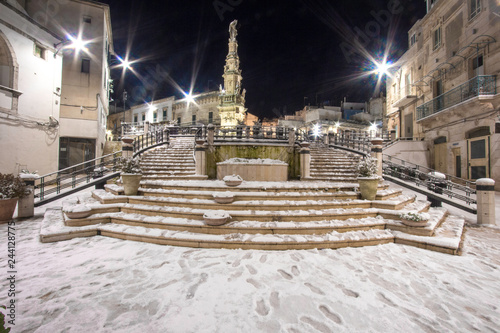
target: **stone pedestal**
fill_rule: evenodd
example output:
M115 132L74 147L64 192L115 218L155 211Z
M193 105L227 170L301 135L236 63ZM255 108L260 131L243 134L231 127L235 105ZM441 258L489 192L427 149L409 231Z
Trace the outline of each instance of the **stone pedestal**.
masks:
M302 147L300 151L300 166L301 180L304 179L310 178L310 153L309 144L303 143L302 142Z
M205 175L207 174L206 169L206 147L202 141L200 140L201 141L197 141L195 149L195 156L196 162L195 166L196 174L199 175Z
M170 132L168 128L165 128L163 131L163 142L166 144L168 144L170 140L169 133L170 135Z
M490 224L494 225L497 224L495 218L495 193L494 189L495 185L495 181L493 179L485 178L481 178L476 181L477 211L477 224Z
M372 145L371 150L371 157L376 159L377 161L377 175L382 178L382 148L383 140L380 138L374 138L371 142Z
M25 183L30 193L26 196L18 200L18 218L30 217L34 216L34 188L36 176L29 177L29 175L22 175L22 179Z

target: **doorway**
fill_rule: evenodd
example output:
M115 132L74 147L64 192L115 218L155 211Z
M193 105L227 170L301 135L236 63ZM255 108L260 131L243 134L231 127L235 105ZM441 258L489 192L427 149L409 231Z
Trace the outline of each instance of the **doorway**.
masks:
M485 178L489 177L490 173L489 166L489 156L490 136L482 136L484 137L479 137L468 140L468 169L469 179L474 180L481 178Z
M59 166L59 170L67 168L71 166L83 163L87 161L95 159L95 139L91 139L71 138L64 137L60 139ZM85 166L81 166L82 169Z

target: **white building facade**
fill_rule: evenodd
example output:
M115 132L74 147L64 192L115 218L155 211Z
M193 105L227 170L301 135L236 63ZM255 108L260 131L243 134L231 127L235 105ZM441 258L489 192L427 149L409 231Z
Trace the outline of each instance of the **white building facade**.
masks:
M0 161L0 173L17 173L22 169L37 170L41 173L46 173L57 170L58 162L61 91L62 57L53 57L56 52L54 45L59 42L58 36L41 25L32 20L23 7L13 0L0 3Z
M425 142L430 153L429 166L437 170L450 175L473 180L486 177L495 179L498 190L500 183L500 96L498 92L500 68L500 3L495 0L427 0L427 14L409 30L409 49L397 63L397 70L392 79L387 85L387 129L396 131L398 136Z

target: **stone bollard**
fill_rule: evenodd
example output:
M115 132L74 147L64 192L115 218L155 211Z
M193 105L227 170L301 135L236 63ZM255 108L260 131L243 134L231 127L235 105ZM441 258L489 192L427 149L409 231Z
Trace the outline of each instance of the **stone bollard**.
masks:
M329 132L328 135L328 145L333 145L334 143L334 142L335 138L334 140L335 134L333 132Z
M165 144L169 144L169 140L170 140L169 134L170 132L168 128L165 128L163 131L163 141Z
M495 182L493 179L485 178L481 178L476 181L477 210L477 224L489 224L496 225L495 214Z
M288 142L289 146L294 147L295 143L295 129L291 128L288 133Z
M34 216L34 190L35 180L39 176L32 174L21 174L20 176L21 178L27 186L29 193L28 195L18 200L18 218L30 217Z
M310 152L309 145L311 145L307 142L303 142L301 143L300 156L300 164L301 180L310 178Z
M210 150L211 151L213 151L214 147L214 134L215 128L213 124L209 124L207 127L208 132L207 133L207 143Z
M132 158L133 156L133 138L129 137L123 137L122 140L122 157L127 158Z
M204 145L205 141L201 139L196 141L195 153L196 163L195 165L196 175L206 175L206 146Z
M382 155L383 139L379 138L374 138L371 142L372 145L371 150L371 157L375 158L377 161L377 175L382 178Z
M149 133L150 124L149 121L146 121L144 124L144 134L145 136L148 132Z

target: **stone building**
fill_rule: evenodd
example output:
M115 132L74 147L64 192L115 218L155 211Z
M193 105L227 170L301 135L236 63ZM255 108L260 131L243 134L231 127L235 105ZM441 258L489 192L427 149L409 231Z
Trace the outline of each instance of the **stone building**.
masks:
M215 124L220 124L220 118L218 110L219 100L219 91L212 91L203 93L184 98L173 102L173 108L172 119L177 125L185 126Z
M0 161L0 170L6 172L16 172L21 166L43 174L101 156L106 138L106 124L109 102L109 75L108 56L113 50L110 15L108 5L88 0L49 1L45 0L7 0L1 2L0 41L0 71L2 96L0 100L2 117L9 119L0 124L3 138L1 152L10 158Z
M409 49L396 63L395 71L387 84L387 129L396 131L397 136L424 142L420 149L428 151L428 166L450 175L473 180L485 177L494 178L500 185L500 145L498 77L500 70L500 6L496 0L427 0L427 14L409 30Z

